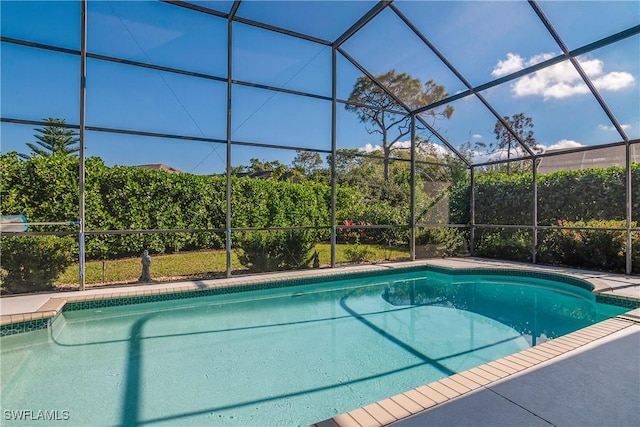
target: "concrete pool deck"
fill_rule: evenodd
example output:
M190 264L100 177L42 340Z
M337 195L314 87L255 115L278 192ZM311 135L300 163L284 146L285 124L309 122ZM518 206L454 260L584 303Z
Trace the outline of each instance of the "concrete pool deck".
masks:
M640 417L640 308L504 358L420 387L318 423L318 427L333 426L380 426L392 424L403 427L431 425L614 425L619 426L634 425ZM66 302L130 297L189 291L206 288L262 283L280 279L303 278L355 272L372 272L417 265L430 265L452 268L476 268L521 269L565 274L589 281L600 294L640 300L640 277L472 258L449 258L397 263L347 267L249 276L203 281L145 284L97 288L91 290L4 297L0 298L1 325L47 318L58 313Z

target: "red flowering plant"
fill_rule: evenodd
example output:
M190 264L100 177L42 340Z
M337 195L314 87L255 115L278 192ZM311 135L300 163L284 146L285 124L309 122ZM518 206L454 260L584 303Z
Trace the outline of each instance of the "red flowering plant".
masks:
M361 228L355 227L359 225L365 226L369 226L373 224L362 221L358 221L357 223L351 220L344 220L343 225L350 228L340 228L339 231L341 237L343 241L350 243L357 243L357 242L369 240L369 237L367 232L368 228Z

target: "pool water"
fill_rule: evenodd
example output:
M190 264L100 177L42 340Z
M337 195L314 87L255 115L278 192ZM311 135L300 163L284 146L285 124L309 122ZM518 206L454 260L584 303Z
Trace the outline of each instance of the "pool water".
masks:
M38 410L68 417L64 425L116 426L155 425L292 426L313 423L496 359L626 311L622 308L598 303L589 291L567 284L516 276L453 276L432 272L414 272L380 277L135 305L64 312L49 330L36 331L2 338L1 372L3 425L43 425ZM32 411L30 419L18 421L6 411Z

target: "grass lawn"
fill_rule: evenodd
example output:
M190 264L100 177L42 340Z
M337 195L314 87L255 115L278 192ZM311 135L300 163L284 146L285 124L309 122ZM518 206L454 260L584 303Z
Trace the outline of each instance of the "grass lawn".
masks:
M200 279L211 278L224 275L226 267L226 254L224 250L213 250L209 251L197 251L163 255L152 255L151 274L154 280L165 281L184 279ZM104 284L132 283L137 281L141 273L141 257L99 261L88 261L85 265L85 282L88 287ZM408 259L409 255L408 247L393 247L381 245L362 245L370 250L367 262L379 262L391 260ZM67 269L56 281L56 285L61 288L72 288L78 285L79 266L75 264ZM330 265L330 244L321 243L316 245L322 267ZM336 255L337 263L349 263L345 250L352 246L340 244L336 249ZM240 271L244 269L241 265L234 250L232 254L232 267L234 271Z

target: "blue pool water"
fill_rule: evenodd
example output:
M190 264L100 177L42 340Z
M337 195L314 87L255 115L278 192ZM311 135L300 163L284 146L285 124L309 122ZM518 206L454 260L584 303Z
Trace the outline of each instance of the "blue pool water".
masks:
M516 276L453 276L432 272L413 272L388 276L144 304L64 312L49 330L36 331L2 338L1 372L3 425L44 425L38 415L65 417L64 425L145 426L168 425L278 426L307 425L496 359L626 311L622 308L598 303L589 291L568 284ZM26 422L14 420L20 411L32 411Z

